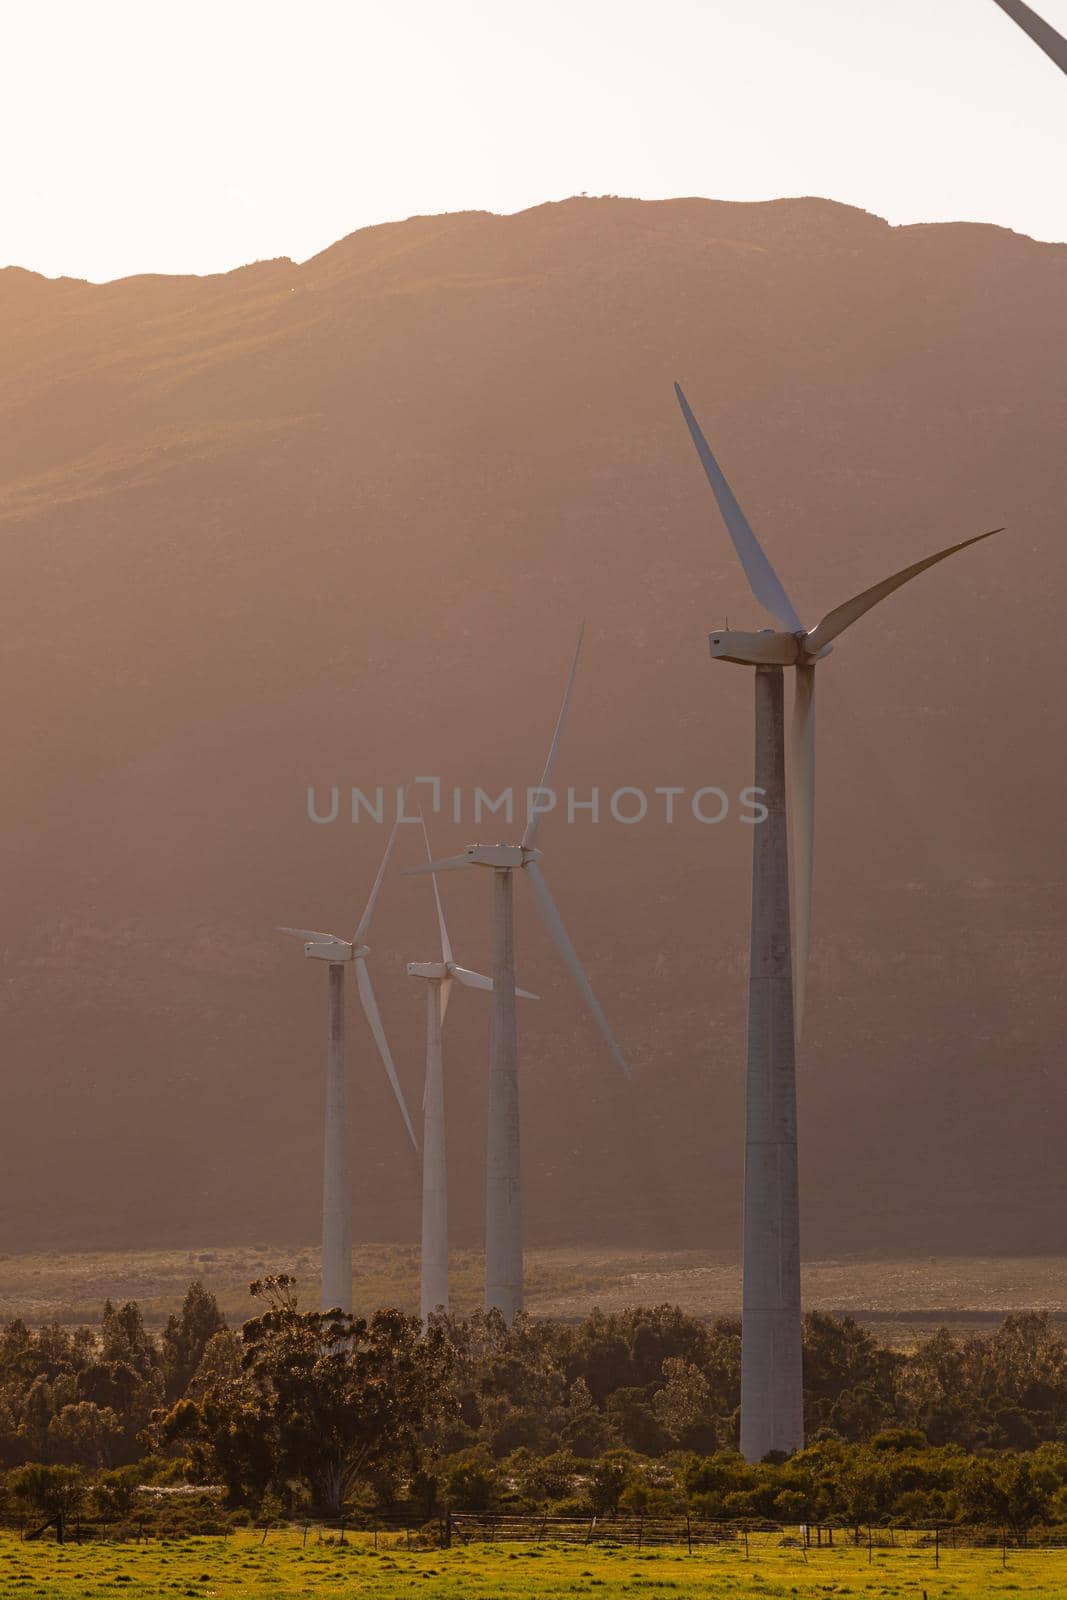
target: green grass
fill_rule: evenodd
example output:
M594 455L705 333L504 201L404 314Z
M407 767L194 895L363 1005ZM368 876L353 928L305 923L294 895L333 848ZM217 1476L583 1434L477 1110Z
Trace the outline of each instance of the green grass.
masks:
M999 1550L947 1552L936 1570L931 1549L877 1550L869 1565L866 1549L763 1548L747 1560L735 1549L638 1551L634 1548L489 1545L409 1552L402 1536L383 1539L377 1552L368 1536L319 1544L313 1534L303 1548L299 1532L271 1532L264 1546L258 1533L136 1544L57 1545L0 1535L0 1597L35 1596L50 1600L110 1600L121 1593L142 1600L187 1596L288 1600L309 1596L366 1596L370 1600L408 1600L412 1593L443 1600L552 1600L584 1593L602 1600L641 1595L650 1600L700 1600L704 1597L853 1596L860 1600L923 1600L962 1600L1013 1595L1039 1600L1062 1600L1067 1591L1067 1551L1010 1553L1005 1568Z

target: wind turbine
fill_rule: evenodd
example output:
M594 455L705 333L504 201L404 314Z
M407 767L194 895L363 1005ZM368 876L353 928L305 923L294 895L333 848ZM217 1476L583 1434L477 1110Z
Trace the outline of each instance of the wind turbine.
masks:
M427 1042L425 1083L423 1101L421 1273L420 1309L424 1323L437 1308L449 1310L447 1199L447 1175L442 1036L453 979L468 988L492 991L494 980L455 963L435 874L432 877L441 946L440 962L407 964L407 974L427 981ZM424 818L423 829L428 863L433 860ZM538 997L518 988L516 994L527 999Z
M1022 0L994 0L997 5L1026 33L1063 72L1067 73L1067 40L1047 23Z
M488 1104L485 1309L499 1309L509 1322L524 1307L520 1167L520 1136L514 940L513 878L519 872L530 881L539 913L618 1064L627 1075L629 1071L583 969L541 871L542 852L534 847L542 811L535 805L528 805L527 824L520 844L469 845L462 854L406 870L410 873L443 871L478 866L493 872L494 955ZM581 651L582 627L539 789L547 791L560 744Z
M346 964L355 966L360 999L411 1141L417 1151L417 1142L387 1042L366 961L371 949L364 942L400 823L394 822L365 910L351 941L329 934L285 926L276 931L304 940L304 957L327 962L329 1024L326 1087L324 1154L322 1263L322 1309L352 1310L351 1188L345 1059L344 978Z
M746 1085L746 1135L743 1248L741 1452L750 1461L762 1460L770 1450L791 1453L803 1447L803 1414L795 1066L795 1043L802 1010L809 938L815 782L815 665L831 651L833 641L870 609L921 572L1000 529L955 544L891 576L828 612L813 630L806 630L733 494L678 384L675 390L691 436L755 598L780 622L782 631L741 632L726 629L709 635L712 658L755 668L755 780L768 814L754 830ZM796 1007L794 1011L784 745L784 667L796 669L790 784L796 909Z

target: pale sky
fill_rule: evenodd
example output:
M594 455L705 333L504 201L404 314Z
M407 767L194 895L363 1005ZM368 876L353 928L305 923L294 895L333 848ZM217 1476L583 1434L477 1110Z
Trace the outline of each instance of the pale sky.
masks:
M388 0L0 0L0 136L4 153L0 263L99 280L141 272L206 273L284 254L301 261L359 227L421 213L481 209L507 213L581 192L657 198L694 195L740 200L815 194L861 206L895 221L986 220L1049 240L1067 240L1067 78L988 0ZM1045 19L1067 34L1067 0L1037 0Z

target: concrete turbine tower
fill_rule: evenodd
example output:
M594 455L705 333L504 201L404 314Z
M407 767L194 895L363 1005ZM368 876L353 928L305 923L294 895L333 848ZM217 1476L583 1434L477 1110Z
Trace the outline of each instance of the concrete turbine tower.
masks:
M523 1262L521 1206L519 1097L514 943L513 878L519 872L530 882L541 917L623 1073L629 1071L583 969L540 869L542 852L534 847L542 810L529 803L527 825L520 844L471 845L460 855L406 870L411 873L479 867L493 871L494 956L488 1108L485 1309L499 1309L509 1322L523 1307ZM582 643L581 633L538 792L548 791L570 701Z
M1067 41L1022 0L994 0L1000 7L1044 52L1063 72L1067 73Z
M323 1197L322 1276L322 1310L352 1311L352 1209L345 1059L344 976L346 965L354 963L361 1002L414 1148L419 1148L383 1028L366 961L370 948L364 942L395 839L399 819L393 825L367 904L351 942L331 934L286 927L278 931L305 941L304 956L327 963L329 1025L326 1084Z
M803 1446L799 1216L795 1071L795 1045L802 1009L809 937L814 813L815 664L829 654L833 641L875 605L918 574L991 533L960 542L906 568L832 610L811 631L805 629L714 458L680 387L674 387L692 438L754 596L781 623L781 631L741 632L724 629L709 636L712 658L755 668L755 785L762 791L768 817L754 828L746 1089L746 1135L743 1243L741 1451L748 1461L762 1460L771 1450L792 1453ZM791 759L791 807L796 925L796 990L792 963L786 801L783 671L788 665L796 672Z
M453 978L464 987L493 991L492 979L455 963L435 874L432 878L441 945L440 962L408 963L407 974L427 981L427 1042L425 1083L423 1101L421 1267L420 1310L424 1323L435 1310L449 1310L446 1129L442 1038ZM422 821L428 862L432 860L426 824ZM519 988L515 994L525 998L538 998Z

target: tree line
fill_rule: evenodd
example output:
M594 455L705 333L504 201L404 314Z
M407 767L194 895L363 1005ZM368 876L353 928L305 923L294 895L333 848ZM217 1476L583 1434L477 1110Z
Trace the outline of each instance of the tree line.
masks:
M428 1327L394 1309L366 1318L301 1310L293 1280L282 1274L252 1285L260 1312L239 1329L228 1328L213 1296L196 1282L158 1337L147 1331L138 1304L106 1305L99 1328L29 1327L17 1318L0 1331L0 1506L6 1516L61 1524L82 1508L120 1523L132 1517L140 1484L212 1487L212 1518L402 1508L424 1520L451 1510L545 1510L562 1514L640 1513L801 1522L994 1523L1017 1531L1040 1521L1067 1521L1067 1345L1047 1314L1013 1314L988 1337L939 1331L905 1351L886 1348L852 1319L811 1312L804 1321L806 1449L789 1459L748 1465L737 1454L741 1324L731 1317L705 1322L670 1306L592 1313L574 1326L519 1317L509 1328L496 1313L434 1317Z

